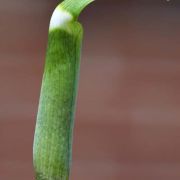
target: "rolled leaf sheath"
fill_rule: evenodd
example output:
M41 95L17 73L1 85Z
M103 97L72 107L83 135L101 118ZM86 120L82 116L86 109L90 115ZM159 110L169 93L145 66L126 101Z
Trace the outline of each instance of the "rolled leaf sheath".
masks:
M75 104L79 71L81 46L83 30L81 25L77 22L77 18L82 9L93 0L65 0L54 11L50 22L48 43L45 66L43 77L39 106L38 111L33 150L33 161L35 170L36 180L68 180L69 178L71 160L72 146L72 138L74 118Z

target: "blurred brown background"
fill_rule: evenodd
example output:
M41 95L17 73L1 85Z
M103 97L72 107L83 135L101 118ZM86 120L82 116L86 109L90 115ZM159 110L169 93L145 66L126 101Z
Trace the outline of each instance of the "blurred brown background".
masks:
M180 43L180 0L174 0L167 1L162 0L96 0L96 2L87 8L80 17L80 21L83 23L85 32L82 59L81 72L74 139L72 179L75 180L180 180L180 174L180 53L179 49ZM48 27L50 16L58 1L54 0L0 0L0 131L0 180L33 180L32 153L32 143L44 62L47 38Z

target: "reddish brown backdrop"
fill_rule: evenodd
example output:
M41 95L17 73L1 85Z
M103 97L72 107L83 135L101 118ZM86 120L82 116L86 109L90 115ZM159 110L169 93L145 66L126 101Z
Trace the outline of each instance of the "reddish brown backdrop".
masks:
M72 175L72 180L180 180L180 175L180 54L179 50L180 42L180 22L180 2L176 0L167 1L163 0L98 0L84 11L80 18L85 30L78 101L75 128ZM0 0L0 180L33 180L32 155L33 136L45 55L49 18L58 0L18 0L14 1Z

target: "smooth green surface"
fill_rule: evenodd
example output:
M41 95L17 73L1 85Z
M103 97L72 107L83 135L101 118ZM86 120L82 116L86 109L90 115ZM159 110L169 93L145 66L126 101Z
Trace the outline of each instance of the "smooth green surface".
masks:
M70 171L72 148L72 138L74 119L75 104L78 79L80 62L80 56L82 36L83 31L81 25L75 20L67 24L66 29L57 28L49 31L48 45L47 50L45 68L42 85L37 120L33 151L33 160L36 176L36 180L68 180ZM88 4L89 0L83 0L83 7L85 7L84 1ZM78 9L82 11L82 7ZM67 0L68 4L71 1Z
M61 3L59 7L63 9L68 12L70 12L73 16L75 20L76 20L83 9L89 4L95 0L65 0L65 1Z

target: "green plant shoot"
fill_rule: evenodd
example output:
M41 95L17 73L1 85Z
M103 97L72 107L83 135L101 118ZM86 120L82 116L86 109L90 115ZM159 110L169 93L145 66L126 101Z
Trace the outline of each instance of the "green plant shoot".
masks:
M57 6L52 15L50 23L48 43L45 66L42 83L40 99L38 111L33 150L33 161L35 172L36 180L68 180L70 172L72 148L72 142L74 118L75 106L76 97L80 63L80 56L83 31L81 24L77 20L80 13L87 5L94 0L66 0Z

